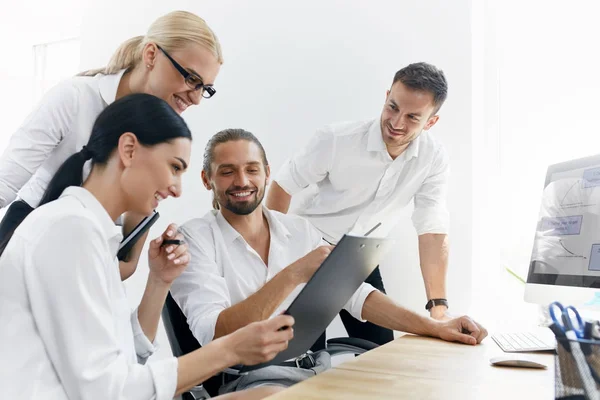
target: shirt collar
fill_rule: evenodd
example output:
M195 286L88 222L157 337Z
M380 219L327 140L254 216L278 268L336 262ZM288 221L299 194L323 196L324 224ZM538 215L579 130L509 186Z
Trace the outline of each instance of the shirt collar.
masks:
M122 233L120 229L111 218L106 210L93 194L83 187L75 186L71 186L64 190L61 197L71 196L77 199L87 209L91 211L96 218L102 229L102 231L106 240L117 239L119 242L122 238Z
M386 152L387 154L387 150L384 140L383 142L380 119L374 120L369 129L368 134L367 150L375 152Z
M241 237L241 235L238 231L234 229L224 217L220 211L213 210L212 212L215 216L216 222L221 233L226 243L230 243L234 241L239 237Z
M423 139L423 135L429 134L425 131L423 131L416 139L411 142L405 151L405 160L409 160L413 158L417 158L419 153L420 143Z
M263 213L267 219L272 236L273 235L277 237L288 239L292 235L289 231L278 219L275 213L262 205ZM241 235L238 231L234 229L224 217L220 211L214 211L217 224L226 243L230 243L241 237Z
M289 239L292 235L282 222L278 219L278 215L275 211L270 210L265 206L263 204L263 213L266 217L270 227L272 233L276 233L274 235L282 238Z
M376 119L371 125L368 132L367 150L375 152L384 152L389 155L387 148L383 140L382 135L380 119ZM407 160L418 157L420 143L423 138L423 136L429 134L425 130L416 139L412 141L404 152L404 159Z
M99 79L99 83L98 83L101 96L105 103L108 105L112 104L115 101L118 87L121 79L126 70L127 69L123 69L115 74L107 75L102 75Z

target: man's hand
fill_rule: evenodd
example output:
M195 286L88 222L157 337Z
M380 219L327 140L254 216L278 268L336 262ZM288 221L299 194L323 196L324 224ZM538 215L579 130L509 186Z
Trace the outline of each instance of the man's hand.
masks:
M461 342L461 343L473 345L480 343L488 334L487 330L482 326L467 316L463 316L461 317L437 323L436 335L440 338L447 341Z
M149 277L159 281L159 282L170 285L185 269L191 258L188 252L188 246L184 243L177 245L169 245L163 246L163 241L167 239L173 239L184 240L183 235L177 232L177 226L174 224L170 224L161 236L151 241L148 256L150 273Z
M325 245L317 248L312 251L289 266L290 271L293 271L294 275L299 283L306 283L312 276L332 251L334 246Z

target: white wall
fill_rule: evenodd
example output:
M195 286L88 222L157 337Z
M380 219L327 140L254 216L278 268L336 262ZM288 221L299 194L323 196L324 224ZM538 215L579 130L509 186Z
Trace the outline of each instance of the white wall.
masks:
M209 136L224 128L241 127L254 132L262 141L274 171L322 125L338 121L375 118L379 116L386 90L390 85L395 71L411 62L428 61L443 69L449 81L449 97L441 112L440 122L431 130L446 146L450 154L452 171L449 205L451 216L451 252L448 282L451 305L454 312L465 312L470 302L472 262L472 207L471 68L470 1L431 0L427 2L397 1L340 1L330 0L295 2L268 0L242 2L230 0L212 1L177 1L152 3L140 0L122 1L107 0L89 5L82 24L82 69L103 66L119 43L132 36L142 34L156 17L175 9L189 10L205 18L220 38L224 49L225 63L216 82L217 96L184 114L195 135L191 168L184 178L184 197L161 204L161 218L153 231L154 236L171 221L182 223L190 218L203 215L210 207L210 195L202 186L200 180L201 160L204 146ZM422 312L426 301L418 261L416 239L407 210L404 220L394 233L399 239L397 247L381 266L389 295L404 305ZM147 271L147 265L140 265L138 272L128 282L129 295L137 300L141 297Z

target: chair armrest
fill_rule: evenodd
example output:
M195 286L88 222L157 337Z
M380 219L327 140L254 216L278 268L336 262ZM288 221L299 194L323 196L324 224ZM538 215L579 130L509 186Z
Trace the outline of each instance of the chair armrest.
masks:
M240 372L240 371L243 366L242 364L238 364L225 369L221 372L226 373L231 375L238 376L246 375L249 373L247 372L243 372L245 373Z
M365 352L373 349L379 347L379 345L370 341L364 339L344 337L345 338L335 338L327 340L327 344L326 349L328 353L332 356L340 354L345 354L349 353L356 354L362 354Z
M181 395L182 400L206 400L211 398L211 397L206 390L202 385L199 385L194 387L186 392L185 392Z

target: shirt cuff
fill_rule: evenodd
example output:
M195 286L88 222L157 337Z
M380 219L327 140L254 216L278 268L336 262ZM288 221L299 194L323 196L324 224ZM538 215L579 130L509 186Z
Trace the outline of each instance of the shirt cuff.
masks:
M344 306L343 308L350 313L353 317L362 322L365 322L366 320L362 318L362 312L364 305L366 299L370 293L376 290L372 285L366 283L362 283L358 289L350 299Z
M150 369L154 384L154 387L156 395L155 400L172 400L175 396L177 381L178 359L174 357L150 363L147 365Z
M426 208L416 208L412 215L412 221L418 235L430 233L435 234L448 234L449 228L449 213L445 207L428 207Z
M293 175L293 167L291 159L287 159L281 168L278 172L274 179L285 192L292 196L302 191L305 187L299 184Z
M138 357L138 362L143 365L149 357L157 351L158 345L156 339L152 344L143 331L139 322L138 313L137 307L131 314L131 321L134 338L135 350Z
M209 343L214 339L215 334L216 324L218 317L222 310L219 310L206 315L195 323L193 328L191 329L196 339L202 347Z

